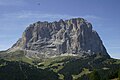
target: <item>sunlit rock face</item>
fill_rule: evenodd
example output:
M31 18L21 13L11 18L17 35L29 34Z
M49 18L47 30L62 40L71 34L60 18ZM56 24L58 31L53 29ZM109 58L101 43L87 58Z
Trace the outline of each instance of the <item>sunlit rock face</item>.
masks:
M53 22L46 22L48 21L42 22L37 22L30 25L26 29L23 33L22 38L21 38L14 44L10 50L15 49L29 50L38 52L40 54L48 54L52 55L68 53L66 54L81 54L79 55L87 54L91 55L94 54L98 54L107 56L107 55L109 56L97 32L93 30L92 31L92 27L91 23L88 22L82 18L72 18L74 19L65 20L65 21L61 19L61 20Z

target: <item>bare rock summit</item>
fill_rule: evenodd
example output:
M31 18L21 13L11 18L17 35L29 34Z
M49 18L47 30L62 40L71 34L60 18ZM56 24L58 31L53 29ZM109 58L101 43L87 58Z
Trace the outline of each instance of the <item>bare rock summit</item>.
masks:
M85 54L89 55L96 54L100 54L102 56L109 56L98 34L95 30L92 29L92 24L86 21L85 19L81 18L71 18L73 19L65 20L65 21L61 19L62 20L51 22L46 22L48 21L42 22L39 21L28 26L24 32L23 33L22 38L21 38L8 50L24 50L36 52L35 54L40 55L40 54L49 55L58 55L67 53L68 54L72 54L85 55Z

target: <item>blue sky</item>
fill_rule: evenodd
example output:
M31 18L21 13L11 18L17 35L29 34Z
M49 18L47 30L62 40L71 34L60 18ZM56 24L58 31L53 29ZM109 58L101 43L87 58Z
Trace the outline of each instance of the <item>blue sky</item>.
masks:
M9 48L21 37L22 33L28 25L38 21L53 21L61 19L61 18L65 20L65 19L69 19L73 17L82 17L88 20L88 22L91 22L93 26L93 30L94 28L99 34L108 52L112 57L120 59L120 0L0 0L0 50L4 50Z

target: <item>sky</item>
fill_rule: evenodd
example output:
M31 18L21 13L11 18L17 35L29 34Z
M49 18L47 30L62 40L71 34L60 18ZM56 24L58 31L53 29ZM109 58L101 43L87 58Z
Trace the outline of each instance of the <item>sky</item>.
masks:
M9 48L21 37L24 30L31 24L38 21L49 21L49 22L61 19L65 20L67 19L80 17L84 18L93 25L93 29L97 31L103 42L107 50L111 57L115 58L120 59L120 0L0 0L0 50L5 50Z

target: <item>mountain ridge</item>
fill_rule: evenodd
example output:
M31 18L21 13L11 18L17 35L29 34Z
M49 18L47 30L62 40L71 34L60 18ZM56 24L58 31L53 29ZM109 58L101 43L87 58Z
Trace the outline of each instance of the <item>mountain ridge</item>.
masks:
M47 56L51 56L63 54L67 53L70 54L84 55L101 54L101 56L109 56L106 49L103 44L101 39L96 31L92 29L92 24L90 23L86 20L82 18L71 18L73 19L65 20L60 19L59 21L49 22L46 21L42 22L39 21L28 26L24 32L23 33L22 38L19 39L9 50L9 51L20 50L29 50L28 52L28 53L32 55L36 54L38 56L42 54L47 54ZM29 52L31 51L31 53L29 53Z

